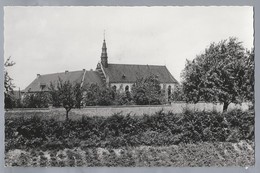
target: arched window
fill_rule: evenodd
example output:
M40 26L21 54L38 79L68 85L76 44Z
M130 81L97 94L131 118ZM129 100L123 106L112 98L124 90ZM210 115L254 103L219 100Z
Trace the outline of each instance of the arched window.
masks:
M117 87L115 85L113 86L112 87L113 92L111 94L114 101L116 95L116 91Z
M125 91L129 91L129 86L127 85L126 84Z
M115 84L112 88L115 93L117 88Z

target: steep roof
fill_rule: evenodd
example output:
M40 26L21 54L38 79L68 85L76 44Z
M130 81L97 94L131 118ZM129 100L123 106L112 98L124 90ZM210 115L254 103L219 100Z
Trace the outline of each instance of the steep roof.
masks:
M103 68L105 72L106 75L109 76L109 82L114 83L131 83L135 82L138 77L146 77L153 74L158 76L160 82L163 83L178 83L177 81L171 74L166 67L167 66L151 65L143 65L123 64L108 64L108 68Z
M73 84L77 83L81 83L85 72L84 83L93 83L102 84L102 80L101 79L96 71L86 71L82 70L80 71L74 71L68 72L56 73L50 74L40 75L27 87L22 91L25 92L29 92L48 91L48 87L49 87L51 82L53 82L55 85L59 79L59 78L63 81L69 81ZM42 90L41 85L47 85Z
M84 79L84 84L90 84L95 83L99 85L102 85L103 83L101 78L98 72L96 71L92 71L92 70L90 71L86 71Z

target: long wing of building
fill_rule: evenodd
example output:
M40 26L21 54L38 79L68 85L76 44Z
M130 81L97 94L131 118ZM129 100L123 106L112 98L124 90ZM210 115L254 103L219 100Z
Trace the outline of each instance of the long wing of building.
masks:
M33 92L48 91L49 89L50 84L52 83L55 85L56 85L60 78L63 81L69 81L73 84L79 83L80 84L87 83L92 84L90 83L95 83L99 85L102 85L103 83L101 78L98 72L92 70L88 71L84 69L83 70L77 71L70 71L72 72L67 71L60 73L55 73L42 75L38 74L36 78L33 82L23 90L23 92Z
M157 76L161 84L165 87L171 86L173 90L174 85L178 84L177 80L171 75L166 66L152 65L123 64L112 64L108 63L107 49L105 40L104 38L102 49L101 57L101 61L97 65L96 70L92 70L88 71L84 69L77 71L66 71L61 73L43 74L45 75L37 74L36 80L35 78L23 91L24 92L34 92L47 91L51 83L56 84L60 79L63 81L69 81L74 84L79 82L81 85L94 83L99 85L110 86L114 86L123 88L126 86L130 87L136 80L138 78L153 75Z

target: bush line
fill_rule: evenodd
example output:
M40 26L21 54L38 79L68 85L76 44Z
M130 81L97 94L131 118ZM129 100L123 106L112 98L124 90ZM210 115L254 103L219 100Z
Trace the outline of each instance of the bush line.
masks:
M96 116L94 117L82 116L82 119L78 120L58 121L53 118L49 119L38 116L13 118L6 118L5 125L5 138L6 142L5 149L7 151L11 149L19 149L40 148L44 150L53 149L72 148L76 147L87 148L95 147L114 148L137 146L145 145L148 146L167 146L182 143L211 142L236 142L240 140L254 140L254 114L251 112L243 112L239 110L234 110L226 113L210 112L195 112L187 110L180 114L175 114L171 112L167 113L160 111L152 115L134 116L129 115L125 116L120 113L115 114L109 117Z

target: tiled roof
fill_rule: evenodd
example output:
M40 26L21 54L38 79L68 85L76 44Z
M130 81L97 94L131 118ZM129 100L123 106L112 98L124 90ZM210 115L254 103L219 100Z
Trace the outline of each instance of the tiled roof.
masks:
M123 64L108 64L108 68L103 68L107 76L109 76L109 82L114 83L132 83L136 81L137 77L146 77L153 74L158 76L160 82L163 83L178 83L177 81L171 74L166 67L167 66L149 65L141 65Z
M98 72L96 71L92 71L93 70L89 71L86 71L86 73L84 79L84 84L90 84L95 83L99 85L102 85L103 83L101 78Z
M81 83L83 78L84 72L84 70L80 70L82 71L75 71L58 73L48 74L38 76L30 85L23 90L25 92L29 92L48 91L48 87L49 87L51 82L53 82L55 85L59 79L59 78L63 81L69 81L73 84L77 83ZM94 83L101 84L102 82L102 81L97 72L93 71L85 71L85 74L84 83ZM42 90L41 85L47 85Z

